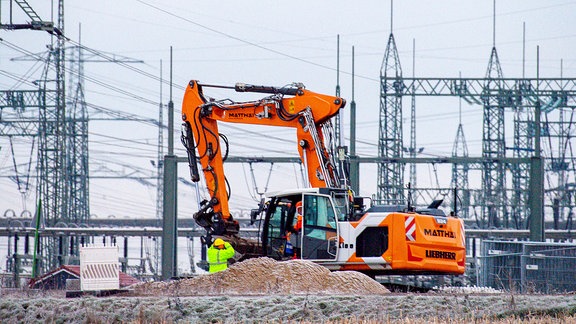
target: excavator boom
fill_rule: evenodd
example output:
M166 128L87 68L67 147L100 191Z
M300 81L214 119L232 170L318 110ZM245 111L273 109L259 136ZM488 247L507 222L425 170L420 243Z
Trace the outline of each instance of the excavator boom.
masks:
M198 223L212 233L221 234L237 232L237 223L232 219L228 204L229 199L223 165L227 154L227 149L221 145L221 139L227 144L227 139L218 132L218 122L223 122L288 127L296 129L298 149L301 159L308 173L309 186L314 187L341 187L345 181L339 170L338 161L334 161L333 145L325 145L332 142L329 138L332 134L330 118L336 115L345 105L345 100L341 98L315 93L305 89L303 85L297 84L280 88L276 87L251 85L239 83L232 87L238 92L253 92L271 94L257 101L235 102L228 100L218 101L206 98L203 92L203 87L232 88L224 86L202 85L193 79L189 84L184 95L182 112L183 126L183 142L188 151L192 181L199 182L200 176L197 167L198 159L202 166L202 170L211 199L203 203L201 209L194 217ZM260 140L265 141L265 136Z

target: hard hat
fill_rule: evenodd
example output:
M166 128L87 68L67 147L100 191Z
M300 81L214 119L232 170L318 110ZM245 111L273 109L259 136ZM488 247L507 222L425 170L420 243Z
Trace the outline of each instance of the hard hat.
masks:
M302 213L302 201L298 201L296 204L296 209L297 213L301 215Z
M217 238L214 242L214 246L223 246L225 243L225 241L219 238Z

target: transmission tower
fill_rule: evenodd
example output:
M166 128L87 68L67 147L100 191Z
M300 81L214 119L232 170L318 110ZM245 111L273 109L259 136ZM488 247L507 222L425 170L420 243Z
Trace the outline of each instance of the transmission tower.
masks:
M483 166L482 187L483 195L482 200L486 202L482 207L482 216L489 226L499 227L498 215L504 215L504 225L508 226L508 221L504 204L505 200L505 169L503 164L494 162L490 162L490 159L496 159L505 157L504 133L504 104L506 103L501 102L502 85L498 80L503 78L501 68L496 49L493 46L486 74L482 99L483 105L483 126L482 149L482 156L487 159Z
M69 48L65 48L64 27L64 0L59 0L57 4L57 27L51 22L42 21L37 14L25 0L13 0L32 19L30 24L0 24L3 29L28 29L48 31L53 37L46 58L42 59L45 65L38 91L1 91L0 109L13 108L15 113L10 112L0 123L0 135L20 134L30 136L38 136L38 154L37 167L38 181L37 194L42 225L47 227L86 223L89 219L88 118L87 104L84 95L84 62L112 62L116 63L133 62L143 62L122 57L110 56L87 48L81 45L80 34L78 44ZM43 238L38 249L43 255L42 271L46 271L64 263L64 256L73 254L72 263L80 242L74 241L74 237ZM34 61L40 59L38 54L11 60ZM65 72L69 74L68 90L66 89ZM87 56L85 50L91 52Z
M529 158L534 152L533 133L534 135L534 120L533 111L524 107L530 92L529 87L526 83L520 83L520 92L524 94L522 101L518 106L514 108L514 135L513 156L519 158ZM512 193L512 206L511 211L512 215L513 227L519 229L526 228L529 214L528 198L528 193L527 189L529 185L530 165L522 163L511 167L513 188Z
M545 193L547 200L551 202L552 213L554 222L554 228L559 229L559 222L564 220L569 224L573 222L573 211L575 203L576 183L576 162L573 144L573 139L576 135L575 124L575 110L565 107L567 97L561 96L557 96L543 106L544 119L543 126L547 139L543 146L543 152L550 161L546 166L546 181L549 187L555 190L550 190ZM553 121L553 115L557 115L558 119Z
M67 60L69 63L69 83L67 106L69 110L67 121L67 143L69 150L69 156L67 169L71 170L70 179L70 188L69 221L76 224L86 223L89 219L89 187L88 183L89 175L88 124L88 113L84 93L84 53L81 43L81 32L79 32L79 45L72 48L68 51L69 55Z
M483 123L482 156L488 161L484 163L482 173L482 199L485 203L482 206L482 214L483 220L487 222L489 226L499 227L499 215L503 215L504 226L509 226L508 217L505 205L506 194L505 189L506 180L505 165L501 163L490 162L490 159L496 159L505 157L504 117L504 107L510 103L502 102L503 87L499 80L503 78L503 75L495 44L495 0L494 0L493 31L493 45L485 77L482 101L483 105Z
M412 94L411 98L410 133L410 141L409 154L412 159L416 158L416 96ZM413 205L418 205L418 201L416 193L417 182L416 163L410 163L409 175L410 177L410 186L411 196L413 200ZM415 39L413 39L413 46L412 69L412 77L415 78Z
M463 218L468 219L469 217L470 196L469 183L469 170L470 168L468 163L462 163L458 164L454 163L452 169L451 187L457 190L457 196L453 199L458 199L457 197L461 200L459 214ZM452 151L452 157L458 157L465 158L469 157L468 149L464 133L461 116L462 112L462 98L459 99L459 123Z
M533 98L534 94L528 82L519 82L518 87L518 91L522 94L517 106L514 107L514 144L512 148L512 153L515 158L528 158L532 156L534 152L534 146L533 139L535 130L533 110L526 107L530 105L529 98ZM512 219L512 224L514 228L519 229L527 228L529 215L528 193L530 169L529 164L517 164L511 166L512 182L512 190L511 195L512 205L510 210ZM525 78L525 71L524 67L525 57L525 45L523 45L523 61L522 77ZM525 23L523 26L523 44L525 43Z
M30 112L30 108L38 108L37 119L27 122L36 126L31 128L23 127L22 130L36 129L38 138L38 164L37 168L38 180L37 194L39 207L37 216L42 219L44 226L53 226L60 222L67 222L71 213L70 204L74 196L70 191L71 177L74 172L69 167L67 135L69 131L68 126L68 117L66 113L65 71L64 26L64 5L63 0L59 0L57 4L57 26L52 22L43 21L40 17L25 0L10 1L10 24L0 24L4 30L26 29L46 31L53 36L50 45L38 91L27 92L23 91L5 92L8 106ZM47 237L36 249L42 251L46 262L42 263L42 268L46 270L54 266L57 262L56 258L58 247L56 240ZM16 3L30 19L29 23L21 24L14 24L12 20L12 3ZM16 98L23 99L17 103L10 99L16 93ZM17 126L23 126L22 122Z
M378 157L384 159L402 157L403 142L402 135L402 94L404 90L402 79L402 72L399 57L392 30L392 17L391 20L391 30L380 72L380 99L379 128ZM395 163L379 162L378 167L377 200L381 202L400 204L404 202L403 188L404 170L404 165L400 163ZM391 10L391 17L394 15Z
M336 144L338 147L344 145L343 134L342 129L343 131L343 124L342 117L343 111L341 110L335 117L334 122L335 120L335 132ZM340 91L341 93L339 80L340 54L340 38L337 34L337 70L336 68L337 76L335 94L336 97L340 97Z
M378 145L380 158L391 158L402 157L402 90L402 72L393 34L390 34L381 71L380 81L380 94L379 141ZM403 192L403 165L395 163L378 163L378 176L377 199L382 202L395 203L400 203L404 201Z
M164 137L163 132L164 128L163 105L163 76L162 61L160 61L160 98L159 102L158 133L158 152L156 164L157 170L157 176L156 183L157 181L156 202L156 218L158 222L158 226L161 227L162 223L163 211L164 178ZM154 249L152 257L152 261L154 264L154 269L158 271L160 264L160 250L161 248L159 239L155 239L154 244Z
M45 21L41 19L34 9L30 6L26 0L8 0L10 1L8 14L9 18L9 23L4 23L0 22L0 29L13 30L35 30L46 31L52 34L61 36L64 33L59 28L55 28L53 21ZM16 7L12 4L14 3L27 15L30 20L25 23L13 23L13 8Z
M38 151L39 177L38 198L41 209L40 216L44 226L54 226L60 222L68 223L70 212L70 203L73 199L70 192L71 172L67 169L68 155L67 135L69 130L67 123L65 81L65 55L64 38L60 37L55 40L53 38L48 60L44 72L40 90L45 92L50 89L54 89L56 96L55 109L40 109L40 138ZM62 260L54 257L62 255L62 248L54 238L46 238L42 247L43 254L45 258L42 269L45 271L61 264ZM58 17L57 27L63 34L64 30L64 9L63 0L59 0L57 13ZM55 76L50 75L53 71Z
M0 23L2 29L14 30L25 29L47 31L53 36L46 60L43 75L43 79L39 84L39 90L28 92L16 91L4 92L7 106L20 109L24 111L34 108L38 108L37 120L28 120L28 126L21 122L8 128L4 127L3 136L6 131L12 132L17 131L14 126L21 127L25 134L37 135L39 139L38 152L38 200L41 207L40 214L46 225L50 226L55 224L61 219L66 220L70 211L67 204L69 196L69 174L66 167L67 160L66 156L67 152L66 137L67 132L64 71L65 54L64 45L64 7L63 0L59 0L57 6L58 22L55 28L53 22L43 21L26 0L10 0L9 24ZM29 17L30 21L24 24L15 24L12 20L13 2Z
M156 165L157 171L157 184L156 207L156 217L158 220L162 220L163 206L163 170L164 148L164 139L163 130L164 126L163 121L163 106L162 95L163 91L162 66L162 61L160 61L160 96L158 126L158 152Z

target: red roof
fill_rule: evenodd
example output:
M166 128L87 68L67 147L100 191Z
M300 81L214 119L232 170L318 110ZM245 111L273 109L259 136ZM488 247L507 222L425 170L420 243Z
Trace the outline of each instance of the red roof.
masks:
M32 288L40 283L56 276L63 272L65 272L71 275L80 279L80 265L64 265L41 276L30 281L29 286ZM119 273L119 283L121 288L123 288L140 282L141 281L121 271Z

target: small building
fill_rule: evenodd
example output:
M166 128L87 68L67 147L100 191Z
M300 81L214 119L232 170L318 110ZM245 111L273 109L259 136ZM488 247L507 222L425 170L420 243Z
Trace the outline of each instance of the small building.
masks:
M31 280L29 284L29 288L36 289L42 289L46 290L53 289L59 289L63 290L66 289L66 279L80 279L80 265L64 265L37 278ZM119 272L120 288L124 288L140 282L141 281L121 271Z

